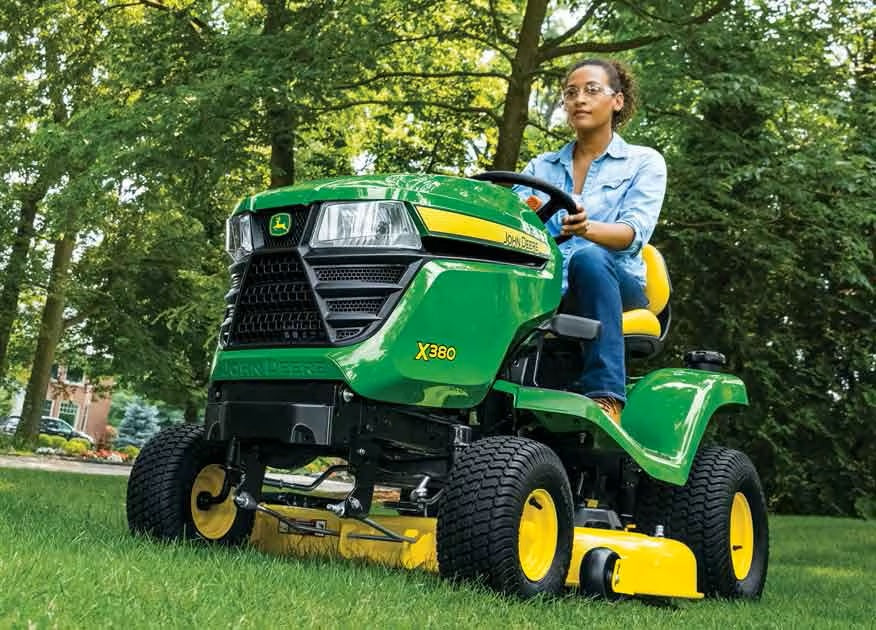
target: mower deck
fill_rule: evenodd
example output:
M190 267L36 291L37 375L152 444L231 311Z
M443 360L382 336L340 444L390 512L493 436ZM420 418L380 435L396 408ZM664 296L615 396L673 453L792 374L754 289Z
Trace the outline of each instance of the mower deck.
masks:
M437 519L428 517L400 516L373 516L371 520L411 541L392 540L368 524L348 518L340 518L327 510L276 505L268 505L271 510L283 516L284 521L261 512L256 515L251 541L260 550L280 555L341 557L363 559L388 566L437 572L436 529ZM611 586L615 594L641 595L698 599L703 596L697 589L697 571L695 557L689 548L679 541L627 531L576 527L570 568L566 580L567 587L579 587L582 562L589 549L608 548L620 556L612 569ZM297 531L293 525L299 525L308 531ZM325 530L325 534L313 530Z

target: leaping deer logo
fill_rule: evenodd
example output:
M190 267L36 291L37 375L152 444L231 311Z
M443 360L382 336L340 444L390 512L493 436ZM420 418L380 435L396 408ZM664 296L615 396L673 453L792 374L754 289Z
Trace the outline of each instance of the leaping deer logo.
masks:
M288 213L280 213L271 217L270 228L270 234L273 236L282 236L286 234L290 231L291 218Z

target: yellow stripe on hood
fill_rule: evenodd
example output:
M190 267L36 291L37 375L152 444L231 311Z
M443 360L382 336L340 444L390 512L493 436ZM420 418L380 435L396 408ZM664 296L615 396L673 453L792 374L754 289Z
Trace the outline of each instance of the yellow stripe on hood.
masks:
M490 221L450 211L421 206L417 206L417 210L430 233L435 233L467 237L489 242L548 258L550 250L548 243L525 232Z

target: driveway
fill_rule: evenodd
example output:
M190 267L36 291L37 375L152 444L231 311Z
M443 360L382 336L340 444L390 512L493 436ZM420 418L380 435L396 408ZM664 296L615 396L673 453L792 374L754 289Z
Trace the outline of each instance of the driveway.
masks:
M10 456L0 455L0 468L16 468L91 474L125 476L130 474L131 467L123 465L100 464L67 460L49 457L29 456Z
M12 456L0 455L0 468L14 468L88 474L124 476L129 476L132 467L126 465L108 464L101 464L49 457L31 456ZM351 484L329 480L320 485L320 489L332 493L348 493L352 488ZM307 484L312 482L314 478L303 475L280 474L272 471L268 474L272 478L281 479L290 483Z

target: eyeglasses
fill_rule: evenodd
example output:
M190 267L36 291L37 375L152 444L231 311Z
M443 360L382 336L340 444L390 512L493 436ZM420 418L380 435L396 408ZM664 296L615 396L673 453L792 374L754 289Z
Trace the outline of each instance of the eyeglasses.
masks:
M612 96L617 93L615 90L595 82L591 82L586 84L582 89L577 86L568 86L563 91L563 99L567 102L575 102L582 94L591 98L596 97L600 94L604 94L608 96Z

